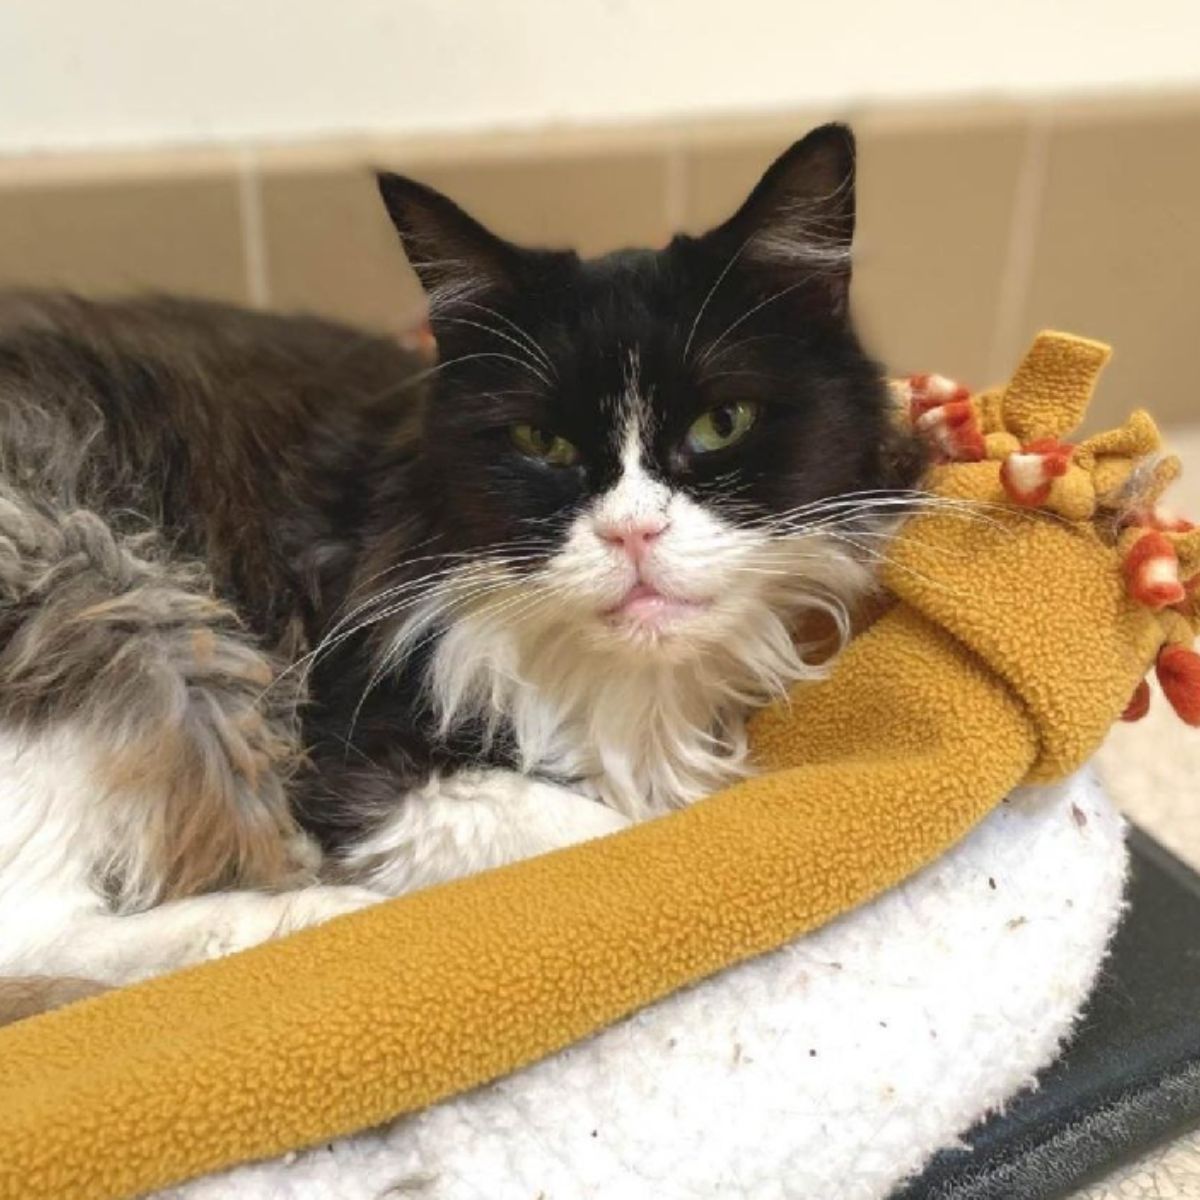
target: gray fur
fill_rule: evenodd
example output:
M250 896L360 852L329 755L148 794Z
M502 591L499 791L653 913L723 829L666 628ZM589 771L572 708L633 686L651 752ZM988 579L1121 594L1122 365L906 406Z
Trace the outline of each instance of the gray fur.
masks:
M112 805L112 821L130 832L123 851L104 867L106 888L119 909L143 907L166 898L220 887L288 885L311 873L311 858L287 808L286 781L298 759L295 724L296 696L286 677L278 681L275 664L243 634L231 609L214 599L209 574L196 560L174 559L155 532L117 533L94 511L61 508L43 497L63 480L46 487L28 478L29 492L0 482L0 720L28 729L66 720L104 747L107 769L98 784L99 802Z

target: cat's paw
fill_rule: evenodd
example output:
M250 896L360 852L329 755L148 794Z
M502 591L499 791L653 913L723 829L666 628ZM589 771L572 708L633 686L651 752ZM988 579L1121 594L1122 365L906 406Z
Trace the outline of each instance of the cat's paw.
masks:
M551 850L601 838L630 827L634 823L630 818L599 802L572 796L566 804L558 796L552 808L542 810L543 821L541 831L546 840L544 850Z
M380 825L369 838L348 847L341 860L345 877L362 880L393 896L512 863L619 832L633 823L628 818L597 801L563 787L506 770L480 769L431 778L424 786L406 795L387 822Z
M209 931L205 942L203 958L221 957L381 902L386 896L363 887L322 885L280 894L245 893L226 897L227 909Z
M279 933L290 933L379 903L387 898L379 892L360 886L321 885L291 893L284 927Z

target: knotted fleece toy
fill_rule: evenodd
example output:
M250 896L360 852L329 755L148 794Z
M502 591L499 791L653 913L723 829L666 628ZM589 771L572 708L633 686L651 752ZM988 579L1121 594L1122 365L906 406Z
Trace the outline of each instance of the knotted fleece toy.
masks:
M802 687L754 722L754 750L764 773L681 812L605 839L421 892L229 958L103 996L0 1030L0 1196L19 1200L127 1197L206 1172L350 1133L437 1102L546 1056L687 984L785 943L880 893L948 849L1018 783L1062 777L1087 759L1117 715L1143 707L1142 676L1155 664L1168 697L1187 721L1200 720L1195 654L1200 534L1158 509L1159 496L1178 466L1151 458L1159 443L1151 418L1136 413L1121 429L1071 444L1061 440L1079 421L1108 350L1084 339L1043 333L1007 387L972 397L939 377L917 377L896 388L900 410L935 440L941 460L927 482L934 497L898 533L882 572L892 606L844 652L827 681Z

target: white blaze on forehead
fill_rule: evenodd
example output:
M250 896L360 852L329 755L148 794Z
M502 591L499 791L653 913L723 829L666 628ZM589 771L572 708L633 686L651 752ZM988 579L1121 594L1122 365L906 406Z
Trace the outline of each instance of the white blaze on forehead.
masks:
M626 351L623 367L623 380L621 394L615 398L612 406L613 416L612 438L614 447L624 460L629 449L631 437L642 438L649 432L651 414L643 392L640 375L640 356L636 347Z
M594 517L603 523L623 524L654 517L664 517L671 497L671 489L648 473L645 463L645 439L649 415L648 406L640 391L638 354L635 350L628 353L625 376L625 387L616 409L618 420L616 434L620 460L620 471L615 485L599 497L594 508Z

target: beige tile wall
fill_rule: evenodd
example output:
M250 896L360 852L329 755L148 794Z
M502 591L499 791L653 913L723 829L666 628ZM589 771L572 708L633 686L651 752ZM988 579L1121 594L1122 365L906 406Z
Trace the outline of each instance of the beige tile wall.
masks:
M247 300L242 208L234 157L226 155L201 163L172 155L160 171L144 171L142 163L78 162L73 172L60 163L4 163L0 170L0 283L63 285L91 293L149 288L190 293L211 298L239 301Z
M309 309L386 329L400 328L420 312L421 296L373 192L370 165L406 171L436 185L509 237L596 252L628 244L663 242L674 229L698 230L728 214L773 156L813 124L837 114L853 121L860 138L860 205L856 305L868 342L895 371L937 369L980 384L1005 374L1035 329L1053 325L1109 340L1118 347L1093 419L1106 422L1132 403L1147 403L1168 422L1200 419L1200 401L1189 386L1192 345L1200 320L1200 95L1025 106L997 104L779 117L645 128L443 139L433 142L354 141L284 148L0 162L0 283L61 284L96 293L157 287L284 309Z

